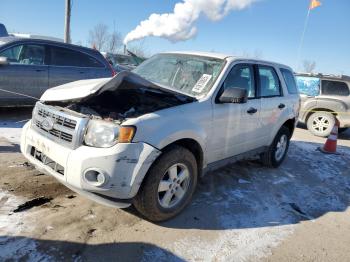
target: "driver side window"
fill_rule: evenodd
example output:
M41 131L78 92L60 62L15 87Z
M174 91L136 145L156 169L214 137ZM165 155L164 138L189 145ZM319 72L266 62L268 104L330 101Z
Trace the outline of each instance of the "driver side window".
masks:
M12 64L34 65L42 65L44 64L45 54L45 47L40 45L19 45L8 48L0 53L0 57L5 57L7 58L9 63Z
M223 90L227 89L228 88L237 88L246 89L248 94L248 98L254 98L256 94L255 93L254 75L254 71L252 65L246 64L238 64L232 68L223 84Z

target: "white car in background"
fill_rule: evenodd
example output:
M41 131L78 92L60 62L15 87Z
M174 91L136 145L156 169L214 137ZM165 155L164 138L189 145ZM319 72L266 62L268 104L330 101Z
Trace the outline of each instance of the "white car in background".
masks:
M34 108L32 120L24 126L22 135L21 150L27 159L38 168L53 176L71 189L105 205L124 208L133 204L139 212L151 221L161 221L174 217L190 202L200 176L210 171L251 155L260 155L264 164L270 167L278 167L284 160L297 121L300 101L292 69L284 65L264 61L232 57L228 55L205 53L174 53L156 54L131 72L121 72L111 79L82 80L53 88L46 91Z

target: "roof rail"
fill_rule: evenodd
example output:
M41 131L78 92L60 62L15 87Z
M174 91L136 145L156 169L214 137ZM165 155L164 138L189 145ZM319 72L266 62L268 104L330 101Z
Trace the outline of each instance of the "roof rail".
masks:
M343 74L339 75L331 74L315 73L307 73L301 72L297 72L294 74L301 76L319 77L329 78L342 80L349 81L350 81L350 76L344 75Z

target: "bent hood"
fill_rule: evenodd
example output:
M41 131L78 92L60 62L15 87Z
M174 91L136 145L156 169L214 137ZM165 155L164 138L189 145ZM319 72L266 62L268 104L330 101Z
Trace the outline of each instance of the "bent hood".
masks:
M76 101L80 101L89 97L93 95L97 95L107 90L113 91L117 89L124 81L128 81L137 85L141 88L148 88L176 95L181 95L190 98L194 99L194 98L176 90L165 88L157 85L145 79L134 73L127 71L122 71L112 78L91 79L87 80L81 80L72 82L49 89L45 91L40 100L44 102L59 102Z

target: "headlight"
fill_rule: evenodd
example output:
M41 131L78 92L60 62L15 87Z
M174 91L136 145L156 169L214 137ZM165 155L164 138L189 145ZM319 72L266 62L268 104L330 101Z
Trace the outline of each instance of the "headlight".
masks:
M135 127L124 127L114 124L114 123L101 120L90 120L88 124L87 131L84 138L85 144L91 146L95 147L106 148L114 146L117 142L123 143L127 143L131 142L135 133Z

